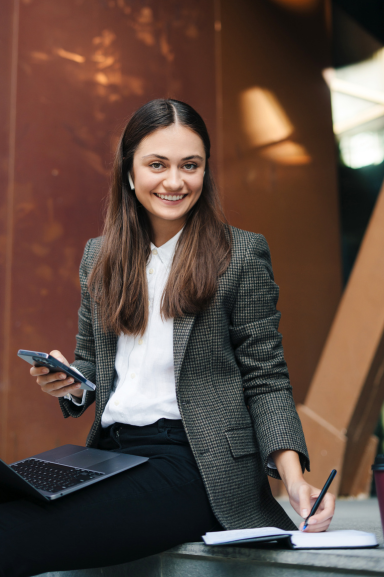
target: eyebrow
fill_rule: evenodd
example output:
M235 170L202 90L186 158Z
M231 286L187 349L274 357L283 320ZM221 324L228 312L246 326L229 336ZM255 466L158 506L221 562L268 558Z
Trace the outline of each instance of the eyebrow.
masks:
M146 155L141 158L155 157L164 160L169 160L167 157L163 156L154 153L152 154ZM202 161L204 160L201 156L197 155L190 155L192 156L185 157L181 159L183 161L195 159L198 159Z

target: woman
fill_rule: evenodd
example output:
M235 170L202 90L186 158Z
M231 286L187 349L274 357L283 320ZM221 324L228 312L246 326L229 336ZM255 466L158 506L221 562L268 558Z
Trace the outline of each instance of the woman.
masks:
M276 310L278 288L274 283L268 247L264 237L226 226L209 166L210 140L203 120L189 105L173 100L153 100L137 111L125 127L115 160L109 205L103 237L88 241L80 268L82 294L75 360L72 365L97 385L96 394L82 391L74 380L33 367L30 371L43 391L59 399L64 416L78 417L96 400L95 420L86 442L89 446L151 457L145 464L55 502L39 505L16 500L0 506L0 543L3 575L22 576L49 571L113 565L156 553L183 542L199 540L206 531L274 525L290 530L295 527L271 494L266 474L283 479L293 508L305 518L319 490L307 484L302 475L309 463L301 425L294 406L278 328L280 314ZM334 512L334 498L328 493L320 510L309 522L308 531L326 530ZM17 553L17 568L11 562L21 538L28 545ZM59 350L50 353L67 363ZM13 528L9 536L4 526Z

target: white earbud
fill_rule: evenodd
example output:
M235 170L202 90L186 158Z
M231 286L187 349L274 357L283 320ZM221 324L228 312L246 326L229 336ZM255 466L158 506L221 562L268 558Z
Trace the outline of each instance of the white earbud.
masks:
M135 190L135 187L130 173L128 173L128 178L130 186L132 190Z

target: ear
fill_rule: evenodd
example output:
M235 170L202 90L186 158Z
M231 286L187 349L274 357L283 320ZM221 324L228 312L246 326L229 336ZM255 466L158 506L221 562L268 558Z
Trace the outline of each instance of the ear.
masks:
M135 190L135 188L130 172L128 172L128 178L130 186L132 190Z

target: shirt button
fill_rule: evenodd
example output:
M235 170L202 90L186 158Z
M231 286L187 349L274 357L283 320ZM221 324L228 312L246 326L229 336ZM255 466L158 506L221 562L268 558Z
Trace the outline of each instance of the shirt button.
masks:
M120 404L120 401L119 400L115 400L114 403L116 406Z
M154 273L154 269L152 268L150 269L149 270L149 274L153 274Z
M131 373L131 377L132 379L135 378L135 373Z
M158 253L159 252L155 249L153 249L152 252L153 255L157 255Z
M142 345L143 344L143 340L141 337L138 342L139 345Z

